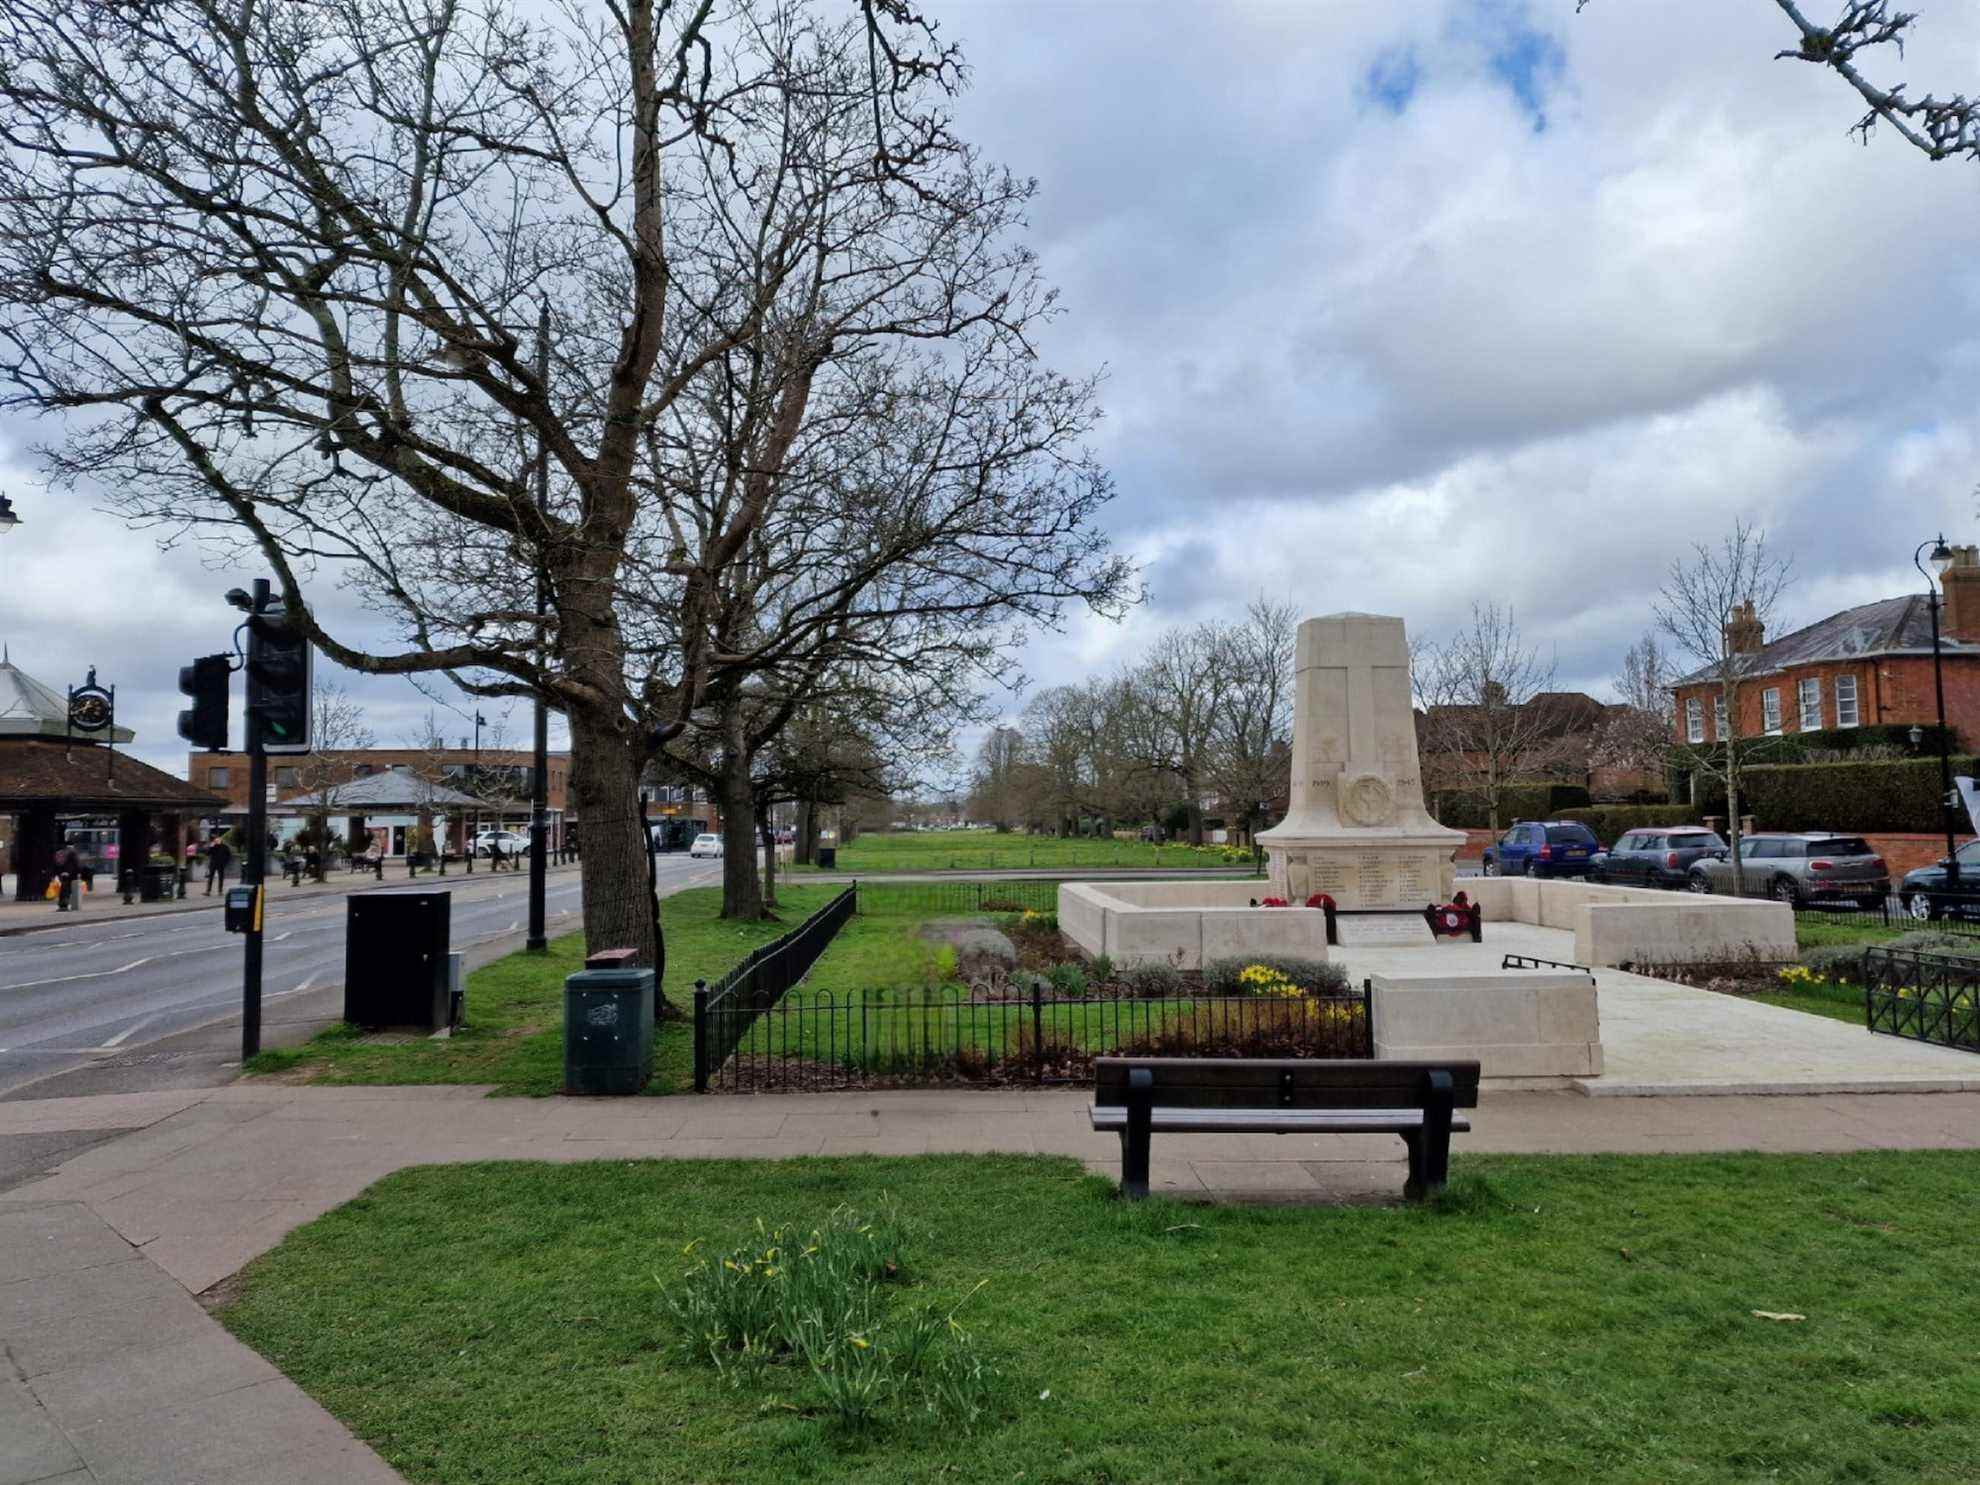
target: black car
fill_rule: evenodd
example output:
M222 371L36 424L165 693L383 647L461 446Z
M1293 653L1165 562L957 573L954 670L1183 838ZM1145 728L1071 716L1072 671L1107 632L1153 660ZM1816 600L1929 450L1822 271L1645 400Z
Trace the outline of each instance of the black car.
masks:
M1638 828L1624 833L1607 853L1597 859L1590 873L1590 880L1609 884L1677 889L1684 888L1691 865L1710 854L1726 852L1727 844L1718 834L1701 826Z
M1907 915L1923 921L1949 916L1980 916L1980 840L1960 847L1957 853L1959 878L1956 884L1948 881L1947 858L1904 874L1898 889L1899 904Z

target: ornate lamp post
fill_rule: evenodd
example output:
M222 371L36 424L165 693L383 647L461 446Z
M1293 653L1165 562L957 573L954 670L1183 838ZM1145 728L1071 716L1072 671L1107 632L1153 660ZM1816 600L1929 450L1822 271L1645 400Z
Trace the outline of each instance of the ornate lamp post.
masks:
M1941 602L1940 585L1926 568L1923 560L1927 546L1931 547L1930 558L1940 577L1951 562L1953 555L1942 534L1919 545L1914 554L1914 565L1927 580L1937 714L1941 791L1940 801L1945 832L1947 861L1946 886L1955 890L1959 884L1960 868L1957 854L1956 829L1950 768L1949 741L1946 720L1939 611Z

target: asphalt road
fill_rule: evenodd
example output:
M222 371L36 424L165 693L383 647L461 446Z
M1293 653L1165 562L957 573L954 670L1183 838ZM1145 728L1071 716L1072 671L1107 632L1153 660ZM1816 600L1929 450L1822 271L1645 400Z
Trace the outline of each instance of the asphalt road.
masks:
M78 924L60 929L0 939L0 1094L106 1058L127 1056L142 1046L239 1013L242 939L224 931L219 910ZM264 1015L273 1020L290 997L340 986L344 975L345 902L341 896L271 903L264 923ZM521 944L528 910L526 874L504 874L450 882L452 947L458 951ZM557 872L547 883L548 932L552 935L575 928L582 894L576 872ZM666 855L656 861L663 893L692 880L719 880L719 864Z

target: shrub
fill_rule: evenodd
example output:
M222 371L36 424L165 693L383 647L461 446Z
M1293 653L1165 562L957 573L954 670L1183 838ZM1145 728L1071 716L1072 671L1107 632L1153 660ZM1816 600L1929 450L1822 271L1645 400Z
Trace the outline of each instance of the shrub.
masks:
M1048 973L1047 978L1054 993L1063 997L1072 998L1083 996L1088 989L1086 974L1078 963L1065 962L1053 966Z
M921 1407L969 1426L983 1413L994 1374L983 1365L954 1315L924 1304L899 1315L889 1314L888 1292L903 1277L901 1255L911 1234L891 1211L863 1217L842 1206L807 1233L793 1227L766 1228L759 1218L756 1240L720 1256L702 1256L666 1294L667 1307L679 1326L678 1348L691 1360L710 1362L734 1387L763 1381L772 1368L789 1368L801 1381L807 1372L823 1409L848 1429L867 1426L894 1404Z
M1693 806L1681 804L1651 804L1647 805L1610 805L1564 810L1553 818L1587 824L1603 846L1611 846L1626 831L1645 827L1699 824L1700 816Z
M1103 952L1092 957L1089 966L1089 978L1092 983L1103 983L1114 978L1114 967L1110 956Z
M1799 956L1799 966L1817 978L1838 982L1854 983L1859 980L1861 973L1863 946L1859 945L1816 945L1802 949Z
M1891 940L1887 946L1891 949L1968 957L1980 957L1980 942L1968 935L1950 933L1939 929L1922 929L1905 933Z
M1515 784L1501 787L1498 792L1500 826L1507 826L1515 821L1545 819L1557 812L1586 807L1591 803L1588 791L1584 786L1560 784ZM1465 791L1446 791L1436 795L1434 813L1441 823L1451 827L1482 829L1490 825L1490 814L1484 794Z
M1183 994L1186 988L1186 983L1180 969L1165 962L1156 961L1130 965L1120 972L1120 979L1131 995L1142 998L1158 998Z
M1346 971L1338 964L1289 956L1271 955L1251 955L1210 960L1202 969L1205 987L1217 995L1240 996L1255 993L1255 988L1243 979L1246 969L1261 968L1276 974L1296 987L1300 993L1309 996L1342 996L1350 993L1350 982Z
M1759 827L1766 830L1844 830L1854 832L1931 832L1944 828L1937 759L1929 757L1854 762L1759 765L1741 770L1742 811L1753 815ZM1975 759L1956 756L1951 762L1954 773L1973 772Z

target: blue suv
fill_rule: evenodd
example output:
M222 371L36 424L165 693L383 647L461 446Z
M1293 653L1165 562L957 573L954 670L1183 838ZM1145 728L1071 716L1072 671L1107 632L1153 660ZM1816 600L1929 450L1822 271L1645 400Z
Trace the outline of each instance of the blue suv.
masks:
M1600 843L1588 826L1573 822L1518 822L1483 852L1482 868L1484 876L1586 876Z

